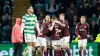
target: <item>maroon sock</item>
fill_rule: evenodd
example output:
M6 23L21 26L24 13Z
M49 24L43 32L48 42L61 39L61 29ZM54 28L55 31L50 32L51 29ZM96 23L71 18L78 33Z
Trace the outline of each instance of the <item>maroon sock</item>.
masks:
M70 49L68 48L67 47L66 51L68 55L69 56L71 55Z
M81 54L82 50L79 50L79 56L83 56Z
M54 50L54 55L57 56L61 56L61 51L59 50Z
M83 55L85 56L86 54L86 50L83 50Z
M47 48L47 54L51 55L50 54L50 48Z
M58 50L54 50L54 56L58 56L59 54L58 55Z
M44 51L44 56L47 56L48 55L47 51Z
M65 56L64 50L60 50L61 56Z
M33 55L34 56L36 55L36 51L32 51L34 52Z
M41 56L42 55L42 51L39 51L38 54L38 56Z

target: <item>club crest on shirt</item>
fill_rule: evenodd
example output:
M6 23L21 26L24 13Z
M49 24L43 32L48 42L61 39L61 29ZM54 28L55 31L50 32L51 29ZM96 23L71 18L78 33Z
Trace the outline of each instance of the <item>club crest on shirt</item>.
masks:
M86 26L83 27L86 28Z
M33 22L33 20L30 21Z

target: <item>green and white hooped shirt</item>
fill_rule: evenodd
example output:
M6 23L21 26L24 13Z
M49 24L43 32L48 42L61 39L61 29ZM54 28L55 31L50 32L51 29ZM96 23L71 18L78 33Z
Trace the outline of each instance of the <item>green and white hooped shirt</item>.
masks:
M24 34L35 34L34 29L35 26L37 22L37 16L33 14L31 17L29 14L25 14L22 18L22 23L25 23L24 32Z

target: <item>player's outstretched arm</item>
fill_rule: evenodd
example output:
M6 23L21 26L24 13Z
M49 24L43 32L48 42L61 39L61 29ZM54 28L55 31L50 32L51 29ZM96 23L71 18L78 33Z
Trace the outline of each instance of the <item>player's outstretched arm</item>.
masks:
M55 22L53 22L51 27L47 28L51 31L52 31L55 24Z

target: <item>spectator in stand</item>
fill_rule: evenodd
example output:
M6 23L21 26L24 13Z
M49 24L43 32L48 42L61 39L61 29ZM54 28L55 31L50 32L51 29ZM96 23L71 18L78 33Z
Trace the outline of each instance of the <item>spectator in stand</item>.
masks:
M91 26L93 21L97 22L98 18L97 18L96 14L93 14L91 18L88 19L89 26L90 24Z
M8 3L11 8L13 6L12 1L13 0L4 0L4 3Z
M84 5L82 4L80 4L80 5L77 12L78 13L78 17L79 17L86 14L86 9Z
M90 34L93 38L93 42L95 40L97 35L99 32L99 28L98 23L97 25L95 21L92 21L92 25L90 25L89 29L90 27Z
M44 12L41 11L40 16L39 14L38 20L43 20L45 16L44 17Z
M4 7L3 8L3 13L6 13L11 14L11 6L10 8L9 3L5 3Z
M67 10L66 14L68 19L67 19L69 23L69 26L72 27L72 24L74 15L77 15L77 9L73 3L71 3L69 8Z
M96 9L96 13L97 17L99 17L100 11L100 5L97 5Z
M100 6L100 0L97 0L96 6Z
M37 14L37 19L40 19L41 16L43 16L43 12L41 8L39 6L37 9L36 16ZM41 18L41 20L42 20L42 19Z
M8 25L7 24L11 27L12 23L11 15L10 15L7 13L5 13L2 17L2 26Z
M55 0L50 0L50 3L46 6L46 10L47 12L50 16L55 15L58 10L59 9L57 3L56 5Z
M65 13L65 9L64 4L61 4L61 5L58 11L58 15L60 13Z
M11 39L11 27L9 25L5 25L7 26L2 27L2 42L0 43L10 43Z
M94 7L96 6L97 2L97 0L91 0Z
M14 45L14 56L22 56L22 48L23 50L22 45L21 43L23 42L23 38L21 37L20 36L21 23L21 19L20 18L16 18L16 22L14 26L13 27L12 32L12 36L11 40Z
M81 0L77 0L76 3L76 5L79 9L81 2L82 4Z
M1 24L2 28L2 42L9 41L10 43L10 38L11 32L10 34L11 30L11 24L12 26L11 17L10 15L6 13L6 15L5 13L2 17L2 26Z
M43 4L39 2L38 1L35 5L35 9L36 11L39 7L42 11L43 9Z
M92 16L94 12L94 8L92 4L90 3L87 8L87 16L88 18L92 17Z
M7 44L7 42L11 43L11 35L12 27L11 29L10 25L7 25L5 33L6 34L4 38L4 42L5 40Z
M78 24L78 19L77 15L74 15L73 22L72 23L73 25L70 29L70 35L71 39L70 37L70 43L74 38L75 40L76 35L75 37L75 29L77 22Z

